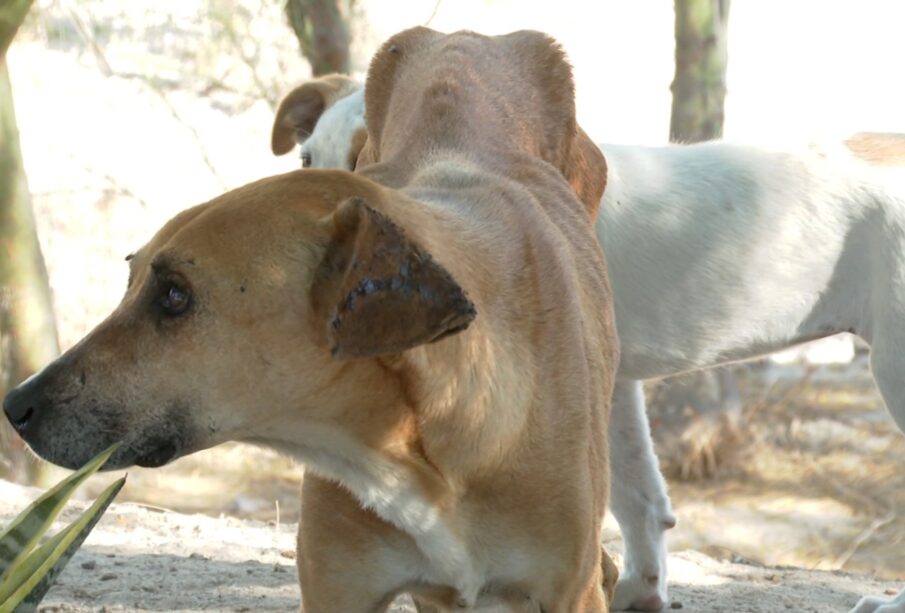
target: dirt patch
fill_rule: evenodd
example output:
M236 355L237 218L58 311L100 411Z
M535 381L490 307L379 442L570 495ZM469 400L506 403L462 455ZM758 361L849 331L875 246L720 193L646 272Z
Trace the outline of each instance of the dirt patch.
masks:
M134 503L114 504L69 565L40 608L43 612L154 611L289 611L298 609L300 598L295 571L295 524L189 515L151 509ZM864 594L880 594L897 589L894 584L845 573L759 566L736 556L733 560L719 560L697 552L681 552L670 556L672 607L695 613L732 610L771 613L784 610L804 610L821 613L847 611ZM0 480L0 523L8 520L34 496L37 491ZM400 598L392 608L392 613L414 613L410 601ZM82 504L77 502L62 516L62 521L72 520ZM621 542L617 538L607 542L609 550L621 553Z

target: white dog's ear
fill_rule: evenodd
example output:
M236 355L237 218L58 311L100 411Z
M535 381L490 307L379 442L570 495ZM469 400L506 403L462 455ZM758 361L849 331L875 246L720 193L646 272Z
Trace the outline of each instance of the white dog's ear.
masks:
M316 273L311 292L313 309L326 329L327 343L336 357L372 357L395 354L420 345L432 342L466 329L476 316L475 307L451 275L424 250L406 237L402 229L386 216L372 208L359 198L353 198L341 204L332 217L332 239Z
M356 91L360 86L356 81L344 75L335 74L325 76L299 85L283 98L279 106L273 123L271 147L274 155L282 155L292 150L297 143L302 143L310 136L323 112L337 101Z

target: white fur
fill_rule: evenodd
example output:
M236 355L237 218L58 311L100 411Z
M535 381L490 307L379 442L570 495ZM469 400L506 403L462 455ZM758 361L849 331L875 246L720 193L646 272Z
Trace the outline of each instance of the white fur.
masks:
M307 420L304 424L279 423L276 427L257 433L251 443L259 439L295 457L311 470L348 488L363 505L413 538L429 563L423 569L425 582L453 586L469 606L473 606L486 579L478 574L475 562L464 543L438 512L435 506L424 497L418 484L412 482L411 472L363 446L340 430Z
M339 100L321 115L313 132L300 146L300 156L308 155L311 159L311 168L334 169L353 169L349 157L350 145L353 141L355 133L365 125L364 89L360 88L353 93Z
M905 613L905 589L895 597L890 599L884 599L873 597L865 597L861 599L850 613Z
M905 341L905 169L872 167L854 158L843 145L773 150L718 142L679 147L649 148L602 145L609 167L609 180L596 227L610 270L622 356L610 427L613 473L612 509L626 537L627 563L617 589L616 610L647 600L666 602L664 530L671 513L663 479L647 437L640 381L755 357L809 340L845 331L854 332L872 344L872 370L883 397L899 427L905 431L905 401L898 350Z
M667 602L665 530L674 523L665 483L659 471L647 424L641 381L754 357L843 331L854 332L872 345L871 370L895 422L905 432L905 379L900 372L905 341L905 169L874 167L857 159L841 144L778 149L714 143L656 148L601 145L608 163L608 183L595 229L609 266L622 354L609 431L613 471L611 507L626 539L626 561L617 588L614 608L640 607L656 609ZM317 167L345 167L352 133L364 124L363 88L325 111L304 147ZM905 591L893 600L863 600L852 613L869 613L882 604L876 613L905 613Z

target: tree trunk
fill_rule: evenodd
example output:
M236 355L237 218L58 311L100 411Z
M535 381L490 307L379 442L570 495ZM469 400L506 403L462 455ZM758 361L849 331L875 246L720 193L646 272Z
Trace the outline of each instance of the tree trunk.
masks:
M0 395L41 368L59 354L56 326L46 270L37 237L28 186L23 166L10 82L6 62L6 50L32 2L24 0L13 0L0 9ZM6 420L1 419L5 433L0 432L2 448L19 448L8 461L14 470L34 479L39 465L24 458L19 438L9 431Z
M658 443L666 450L661 455L667 473L685 477L710 477L722 463L719 455L723 440L733 440L735 422L741 414L742 402L733 370L728 366L715 369L695 372L656 383L650 390L650 414L658 421L670 424L669 431L658 435ZM715 139L722 136L724 119L725 79L727 63L727 26L730 0L675 0L675 77L671 87L673 95L670 131L670 142L689 143ZM710 462L703 462L700 458L710 458Z
M318 76L331 73L350 73L350 34L346 16L340 5L343 0L287 0L286 12L289 23L295 33L300 45L301 52L311 64L313 76ZM346 15L350 12L350 6L346 6Z
M670 141L688 143L714 139L722 136L726 88L725 81L727 62L727 30L730 0L675 0L675 77L671 87L673 95L670 134Z
M0 6L0 62L5 62L5 54L16 33L23 22L31 6L33 0L4 0Z
M722 136L724 119L725 79L727 64L727 29L730 0L674 0L675 12L675 76L672 86L673 97L670 130L670 142L691 143L715 139ZM666 397L666 403L681 404L680 399L699 410L708 411L705 407L722 406L731 403L736 410L740 409L741 403L733 376L728 369L720 369L724 372L704 371L686 375L682 386L670 379L659 392Z

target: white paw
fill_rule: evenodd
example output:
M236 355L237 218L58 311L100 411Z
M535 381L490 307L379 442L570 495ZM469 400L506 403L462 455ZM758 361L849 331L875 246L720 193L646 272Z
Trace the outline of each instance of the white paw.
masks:
M637 574L637 576L624 576L619 579L616 586L612 609L616 611L661 611L667 603L667 590L665 576L654 575L645 577Z
M902 590L896 597L891 599L876 597L863 597L850 613L905 613L905 590Z

